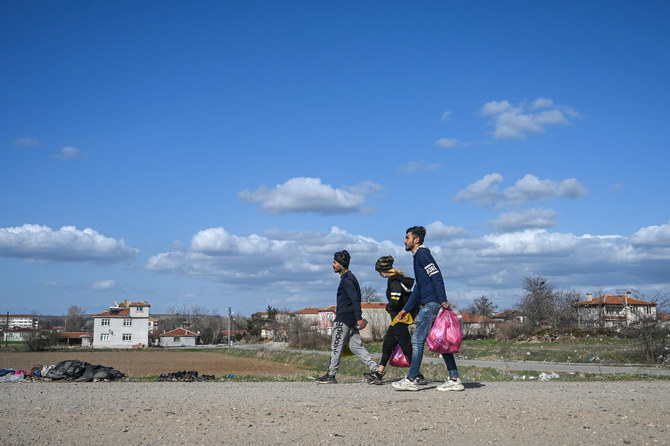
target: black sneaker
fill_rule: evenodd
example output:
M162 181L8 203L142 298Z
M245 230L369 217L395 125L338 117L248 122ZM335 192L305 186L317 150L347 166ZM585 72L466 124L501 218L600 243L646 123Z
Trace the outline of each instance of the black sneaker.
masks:
M428 383L427 379L425 378L423 374L419 373L417 376L417 384L420 385L427 385Z
M386 371L381 372L376 371L374 372L364 373L364 378L368 381L373 381L376 379L380 379L385 375Z
M382 379L386 372L387 371L381 372L381 373L377 371L378 372L368 373L370 374L365 374L366 379L368 379L368 383L371 384L379 385L383 384L383 380Z
M327 372L326 374L318 378L317 381L320 384L338 384L334 375L329 375Z

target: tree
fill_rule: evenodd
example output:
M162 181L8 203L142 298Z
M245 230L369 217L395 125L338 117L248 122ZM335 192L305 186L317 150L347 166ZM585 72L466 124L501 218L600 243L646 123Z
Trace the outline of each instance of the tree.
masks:
M85 310L77 305L73 305L68 308L67 313L65 324L65 331L74 332L79 331L82 329L84 322Z
M475 299L473 303L468 307L467 307L465 311L472 314L488 317L490 317L498 311L498 306L488 299L486 296L482 295L481 297Z
M553 322L556 309L554 299L554 286L548 282L545 278L539 277L527 277L523 279L523 289L526 293L522 296L517 308L526 316L530 328L533 329L538 326L541 322L549 320Z
M371 287L366 286L361 288L362 302L368 303L377 302L381 302L382 298L375 289Z

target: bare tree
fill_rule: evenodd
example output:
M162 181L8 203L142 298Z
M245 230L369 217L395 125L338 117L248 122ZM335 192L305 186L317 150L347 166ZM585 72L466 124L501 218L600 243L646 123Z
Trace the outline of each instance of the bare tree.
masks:
M65 331L74 332L79 331L82 329L84 322L85 310L77 305L73 305L68 308L67 313L65 324Z
M498 306L488 299L486 296L482 295L481 297L475 299L473 303L468 307L464 310L469 313L486 317L490 317L498 311Z
M549 321L553 322L555 314L554 287L547 279L540 277L525 277L522 282L525 293L522 297L518 305L518 309L526 316L530 329L534 329L544 321Z
M371 287L366 286L361 288L362 302L368 303L377 302L381 302L382 298L379 294L375 289Z

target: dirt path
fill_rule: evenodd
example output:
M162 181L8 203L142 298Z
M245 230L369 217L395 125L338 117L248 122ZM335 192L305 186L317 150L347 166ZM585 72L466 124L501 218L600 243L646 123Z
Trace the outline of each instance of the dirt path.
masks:
M212 375L219 377L231 374L242 376L250 374L258 376L295 376L303 373L301 369L293 365L280 363L264 360L231 356L215 352L186 352L175 350L141 350L110 352L74 350L70 352L52 352L0 353L0 367L21 370L29 370L35 365L57 364L62 361L75 359L97 365L102 365L115 368L128 376L136 377L182 371L196 371L202 374Z
M558 382L528 382L468 383L464 392L437 392L433 383L416 392L395 392L390 385L374 386L360 383L329 385L310 383L246 383L224 382L185 383L149 383L135 382L85 383L32 382L0 384L3 400L12 404L0 405L0 418L3 426L0 441L4 445L46 444L91 445L220 445L434 445L453 444L478 445L670 445L670 381L628 381L580 383Z

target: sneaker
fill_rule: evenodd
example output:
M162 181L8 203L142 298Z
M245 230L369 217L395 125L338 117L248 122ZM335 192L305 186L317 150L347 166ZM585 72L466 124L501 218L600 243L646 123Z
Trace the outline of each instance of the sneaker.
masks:
M444 383L438 386L437 389L439 391L463 391L464 387L459 377L455 380L449 379Z
M427 379L425 378L423 374L419 373L417 376L417 384L420 385L427 385L428 383Z
M368 384L372 384L379 385L383 384L383 376L385 375L386 371L380 373L379 371L363 375L368 379Z
M392 383L392 385L395 389L400 390L417 391L418 387L417 380L411 380L408 378L404 378L400 380Z
M334 375L329 375L327 372L326 374L318 378L317 381L320 384L337 384L337 382Z
M384 372L378 373L380 372L375 372L370 374L372 379L368 380L368 384L374 384L380 386L384 383L383 379L386 374L386 370L382 371Z

